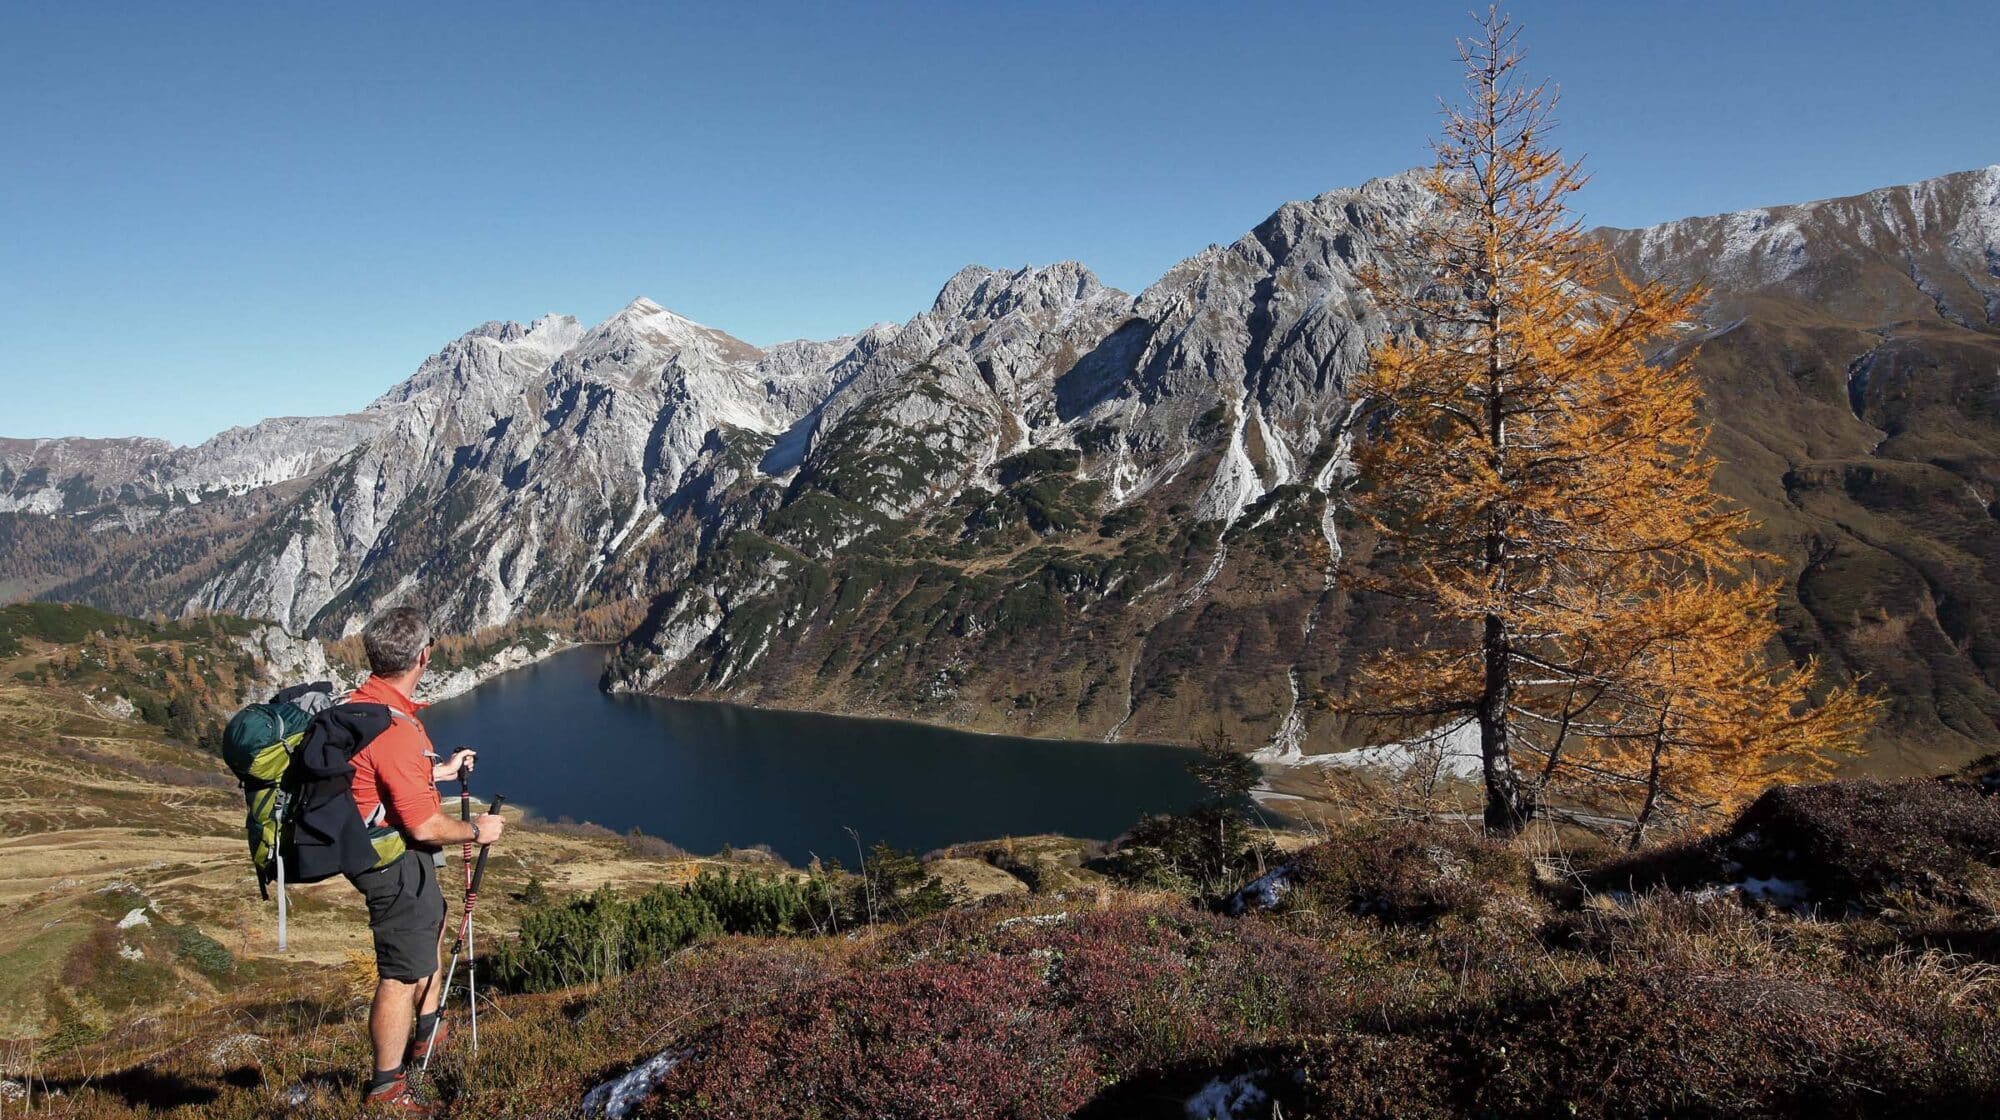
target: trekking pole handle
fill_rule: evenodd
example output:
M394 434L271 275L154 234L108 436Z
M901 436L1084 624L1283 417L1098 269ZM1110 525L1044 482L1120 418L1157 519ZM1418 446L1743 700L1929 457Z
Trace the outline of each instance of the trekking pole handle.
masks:
M475 865L470 890L471 894L476 895L491 848L490 844L480 846L479 856ZM489 806L488 812L498 814L505 800L505 795L496 795Z

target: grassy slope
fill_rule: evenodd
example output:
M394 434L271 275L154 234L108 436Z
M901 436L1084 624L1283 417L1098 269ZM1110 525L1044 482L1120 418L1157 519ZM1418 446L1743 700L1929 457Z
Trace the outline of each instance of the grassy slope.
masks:
M1275 912L1230 919L1170 896L1091 885L994 899L913 923L831 938L719 938L619 980L551 996L500 998L486 1014L478 1062L458 1048L428 1086L460 1115L567 1115L595 1085L665 1051L678 1056L639 1116L1179 1117L1189 1096L1223 1078L1277 1097L1286 1117L1976 1115L2000 1101L2000 987L1993 982L1997 904L1992 854L1959 864L1967 849L1938 830L1877 861L1869 828L1948 818L1975 847L2000 829L2000 807L1972 792L1838 789L1765 808L1756 823L1793 843L1827 829L1789 872L1826 893L1828 908L1804 916L1701 892L1694 849L1674 847L1635 862L1538 846L1500 848L1458 830L1387 824L1355 825L1300 855L1298 884ZM331 980L283 998L237 994L180 1022L139 1025L48 1064L42 1073L66 1092L60 1115L121 1117L143 1102L187 1117L248 1117L299 1106L306 1115L349 1115L362 1053L359 1002ZM1711 843L1712 855L1745 855L1742 830ZM1649 882L1667 885L1629 898L1609 890ZM1890 877L1838 881L1841 868ZM1268 1102L1241 1115L1275 1116Z
M230 619L160 627L82 609L37 604L0 609L0 1038L35 1038L70 1027L83 1033L127 1023L145 1012L199 1005L293 969L315 974L368 951L365 916L358 895L338 880L293 889L290 953L276 955L275 904L259 900L240 833L244 808L235 782L218 759L112 707L113 701L159 685L151 666L171 648L183 664L219 663L237 655L227 636L242 626ZM701 861L647 857L619 839L517 827L489 864L489 885L482 895L482 925L500 931L517 916L513 898L533 875L558 892L690 877ZM122 631L132 635L135 672L76 656L91 635ZM122 932L114 925L137 908L147 923ZM52 995L59 986L72 994L67 1006Z

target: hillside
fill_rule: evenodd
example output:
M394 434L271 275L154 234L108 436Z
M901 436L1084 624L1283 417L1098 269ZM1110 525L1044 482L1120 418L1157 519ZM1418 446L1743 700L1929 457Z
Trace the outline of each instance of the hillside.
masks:
M706 935L675 955L581 987L499 998L485 1011L477 1060L461 1045L427 1078L427 1091L460 1115L789 1118L802 1116L1159 1117L1978 1116L2000 1103L2000 992L1994 984L2000 802L1970 787L1925 783L1802 787L1766 796L1733 828L1702 841L1626 859L1541 842L1505 848L1455 828L1379 822L1341 826L1216 911L1175 894L1071 883L827 936L802 923L788 933ZM76 1117L350 1115L364 1053L358 1000L344 987L291 977L55 1050L32 1075L36 1102ZM615 937L612 926L582 924L571 937Z
M1355 658L1394 637L1398 611L1350 594L1337 571L1366 563L1369 543L1345 515L1347 382L1383 329L1357 275L1389 253L1432 203L1411 173L1285 205L1234 243L1196 253L1135 297L1105 286L1080 264L960 271L921 315L838 339L759 348L642 299L589 328L565 316L477 327L360 413L323 422L273 421L182 452L133 441L17 441L0 448L0 573L9 589L138 613L217 610L277 620L292 631L338 638L387 601L423 604L447 632L469 634L535 616L624 638L610 687L933 721L1030 735L1182 741L1215 727L1277 759L1359 745L1362 736L1311 703ZM1861 766L1883 772L1938 771L2000 741L2000 662L1993 628L2000 575L1992 368L2000 359L2000 169L1989 168L1836 200L1600 233L1636 276L1712 284L1699 365L1728 491L1766 522L1766 543L1787 561L1786 642L1888 692L1893 708Z
M1640 275L1714 286L1699 360L1725 489L1763 521L1765 544L1790 561L1785 602L1788 641L1795 653L1813 654L1898 699L1877 737L1876 769L1914 769L1991 750L2000 711L2000 406L2000 205L2000 166L1855 197L1606 234L1624 266Z
M259 627L228 617L159 625L80 608L37 604L0 608L0 1053L10 1067L61 1039L72 1043L132 1027L155 1015L184 1015L222 999L255 994L267 985L333 990L356 959L366 973L366 919L358 893L341 880L293 887L290 953L276 953L275 905L260 901L242 837L243 801L235 780L215 755L194 745L236 707L238 691L269 691L265 665L248 647ZM598 829L537 824L512 829L506 851L493 860L480 912L494 930L511 927L521 909L513 899L532 878L558 893L683 879L714 863L674 853L656 841L630 841Z
M858 877L833 868L789 869L750 853L701 860L592 828L514 820L481 892L483 1044L475 1061L461 1043L422 1084L460 1115L1125 1117L1770 1116L1984 1115L2000 1094L2000 755L1948 781L1851 782L1772 789L1719 831L1629 853L1546 824L1510 844L1483 839L1462 824L1413 822L1395 794L1352 787L1339 814L1303 833L1272 833L1213 803L1179 818L1151 818L1109 848L1050 836L974 842L919 859L877 848ZM340 881L294 888L290 953L275 952L274 907L258 901L240 841L241 797L215 757L146 723L138 697L212 697L229 681L254 690L267 670L244 644L258 628L227 617L161 624L36 603L0 609L0 1104L66 1117L353 1115L371 974L358 896Z

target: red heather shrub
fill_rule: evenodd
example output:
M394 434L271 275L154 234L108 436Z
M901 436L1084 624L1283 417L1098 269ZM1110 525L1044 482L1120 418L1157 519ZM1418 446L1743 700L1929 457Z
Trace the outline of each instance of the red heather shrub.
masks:
M1639 890L1660 885L1683 890L1752 876L1796 881L1806 889L1806 899L1828 914L1873 908L1904 894L1989 914L2000 913L2000 799L1973 782L1925 780L1886 782L1861 780L1773 787L1751 803L1725 833L1641 852L1606 865L1590 877L1599 889Z
M1264 1100L1243 1113L1247 1117L1276 1116L1316 1120L1457 1120L1475 1114L1455 1104L1451 1057L1435 1039L1420 1037L1340 1031L1300 1042L1242 1049L1216 1064L1194 1064L1141 1072L1105 1091L1073 1120L1187 1120L1187 1101L1221 1082L1239 1095L1245 1085L1264 1095Z
M1231 919L1188 908L1083 914L1071 923L1041 931L1043 949L1055 953L1051 981L1061 1002L1077 1011L1085 1042L1105 1056L1105 1073L1218 1057L1241 1045L1293 1033L1325 1030L1343 1019L1352 1006L1344 979L1320 944L1263 921Z
M788 940L727 939L699 945L616 982L591 999L588 1026L615 1036L670 1038L692 1033L709 1021L762 1012L767 1006L789 1000L800 990L824 983L846 972L841 943Z
M720 1024L694 1042L694 1055L664 1081L646 1113L655 1116L725 1116L754 1120L823 1116L1049 1118L1065 1116L1087 1101L1097 1085L1089 1051L1075 1044L1075 1025L1070 1011L1051 1005L1040 959L991 956L957 963L922 960L887 971L854 974L805 993L763 1016Z
M1104 1082L1153 1067L1222 1061L1242 1047L1335 1029L1355 1004L1320 944L1268 922L1231 920L1190 907L1039 916L980 910L952 913L898 932L852 958L853 972L817 986L799 986L755 1012L729 1017L694 1035L691 1056L662 1084L651 1108L656 1115L1038 1117L1067 1115L1091 1099Z

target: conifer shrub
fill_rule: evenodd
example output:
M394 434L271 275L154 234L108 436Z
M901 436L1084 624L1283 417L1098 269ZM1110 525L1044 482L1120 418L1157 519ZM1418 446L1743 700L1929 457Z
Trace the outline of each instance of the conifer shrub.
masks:
M597 982L628 974L705 938L727 933L777 937L814 930L807 884L793 878L704 872L694 882L679 886L660 884L637 896L623 897L605 887L591 894L536 908L522 918L519 938L503 944L493 966L499 983L518 991L546 991L565 986Z
M706 871L685 885L660 884L632 897L608 889L533 907L522 919L518 938L501 945L494 967L498 982L519 992L537 992L606 980L632 973L700 941L723 934L776 937L825 934L882 922L904 922L927 916L953 905L953 894L912 855L880 843L870 852L861 875L846 875L836 862L806 877Z
M1201 802L1181 813L1146 816L1121 839L1117 849L1101 865L1121 885L1181 892L1211 901L1224 895L1278 863L1277 851L1257 836L1246 810L1250 803L1249 793L1263 777L1258 764L1234 750L1227 734L1219 730L1205 742L1187 768L1207 795Z
M935 914L951 906L956 899L942 881L929 873L915 853L899 850L879 841L870 851L859 876L842 891L831 892L840 900L839 923L851 926L884 921L909 921ZM837 876L842 867L837 861L826 864L828 873ZM823 883L816 888L821 896L829 892Z
M221 979L235 973L237 961L223 944L191 924L177 924L169 927L176 955L198 971L213 979Z

